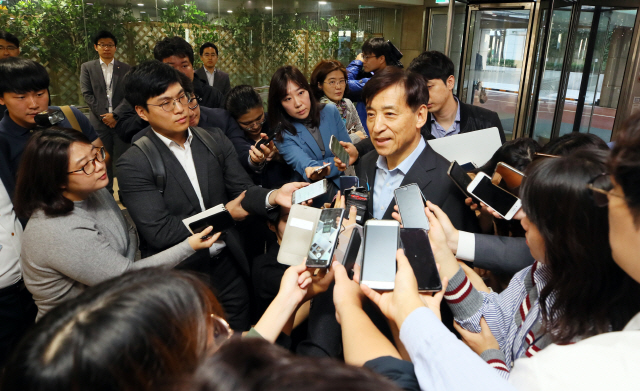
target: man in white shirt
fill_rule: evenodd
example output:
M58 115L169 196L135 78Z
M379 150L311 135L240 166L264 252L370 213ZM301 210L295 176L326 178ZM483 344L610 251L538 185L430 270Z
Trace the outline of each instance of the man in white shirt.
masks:
M23 229L21 222L16 217L10 196L13 192L14 182L8 167L0 167L0 369L17 343L34 322L37 310L30 293L26 289L22 280L22 274L20 266L21 240Z
M200 78L206 81L212 87L216 88L225 96L231 89L230 84L229 75L221 70L216 68L216 65L219 59L219 54L218 47L214 44L210 42L206 42L201 46L199 51L200 57L203 63L203 67L197 70L196 73Z
M124 77L131 67L127 64L114 59L117 49L117 38L108 31L100 31L94 39L94 47L100 58L82 64L80 81L83 96L91 111L89 119L103 142L106 150L112 158L111 162L115 162L124 151L128 148L128 144L118 138L114 130L119 118L115 112L116 107L124 101ZM111 181L114 176L111 163L107 167L110 183L109 187L111 190Z

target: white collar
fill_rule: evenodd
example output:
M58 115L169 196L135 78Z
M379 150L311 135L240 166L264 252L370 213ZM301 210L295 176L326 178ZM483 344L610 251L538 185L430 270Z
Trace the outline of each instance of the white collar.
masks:
M163 135L159 133L152 129L153 131L165 145L169 148L173 145L177 146L181 148L179 144ZM187 140L185 142L185 146L190 145L191 142L193 138L193 135L189 127L187 130L188 134Z
M104 64L108 66L111 65L113 65L115 61L115 58L111 60L112 61L108 64L107 64L103 61L101 57L99 57L100 66Z

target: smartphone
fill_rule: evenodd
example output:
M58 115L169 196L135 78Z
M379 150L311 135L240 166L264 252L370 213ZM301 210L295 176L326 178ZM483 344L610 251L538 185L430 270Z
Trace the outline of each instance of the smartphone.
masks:
M313 171L317 174L321 174L319 173L326 167L330 165L330 163L325 163L324 165Z
M430 230L429 222L424 210L425 206L424 197L418 185L414 183L405 186L399 187L394 191L394 196L404 228L419 228L427 230Z
M344 209L340 208L334 208L330 209L323 209L320 215L307 257L306 266L316 268L328 268L331 264L333 258L333 254L338 240L338 236L340 232L344 213Z
M359 185L359 178L356 176L342 176L339 178L340 188L341 194L344 195L344 191L351 188L360 186Z
M345 148L341 145L340 144L338 139L333 135L332 134L330 141L330 149L336 157L342 161L342 163L346 164L347 167L349 167L349 155Z
M358 260L358 256L361 254L362 240L362 235L359 229L355 229L358 227L354 227L354 229L352 230L343 261L344 266L347 271L349 278L353 280L353 269Z
M364 244L360 283L368 286L373 289L380 290L393 290L394 286L396 271L396 253L398 246L399 234L400 230L398 221L393 220L369 220L365 223L364 232Z
M463 193L467 198L472 197L467 191L467 188L472 181L472 179L462 167L454 160L451 164L447 172L447 174L454 183Z
M294 191L292 195L292 204L298 204L305 201L312 199L324 194L328 191L328 183L326 179L322 180L314 183L307 186Z
M276 133L274 128L273 132L270 128L268 132L266 132L267 138L268 139L261 139L257 141L255 145L258 150L261 150L260 146L269 144L275 137Z
M201 232L210 226L214 227L210 234L201 237L202 240L206 240L218 232L222 232L235 226L235 222L230 213L226 210L222 211L204 218L193 222L189 224L189 228L195 233Z
M510 220L521 207L521 200L507 191L493 184L490 177L481 171L467 187L467 191L492 208L506 220Z
M404 249L405 255L408 259L416 277L418 285L419 292L438 292L442 289L442 285L434 256L430 244L429 238L426 230L422 229L402 228L400 232L400 246Z
M522 181L525 176L522 172L502 162L499 162L496 167L494 174L499 174L502 178L509 189L515 189L519 187Z
M472 171L477 168L477 166L476 164L472 162L468 162L461 165L461 167L465 172L469 172Z

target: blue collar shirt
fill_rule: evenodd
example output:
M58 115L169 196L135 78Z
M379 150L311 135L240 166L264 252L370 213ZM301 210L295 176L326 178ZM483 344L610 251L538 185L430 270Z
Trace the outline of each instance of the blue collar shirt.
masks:
M458 99L454 96L456 100L457 104L457 113L454 122L448 130L445 130L437 121L433 114L430 115L431 121L431 134L436 138L440 138L453 135L460 133L460 103Z

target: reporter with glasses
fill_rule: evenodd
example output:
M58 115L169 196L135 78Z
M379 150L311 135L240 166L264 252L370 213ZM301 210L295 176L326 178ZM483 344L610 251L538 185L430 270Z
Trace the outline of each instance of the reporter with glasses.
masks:
M218 239L219 233L206 240L201 240L212 228L191 236L164 251L147 258L134 262L138 246L138 240L135 228L128 224L112 196L105 188L109 180L106 172L104 147L94 147L82 133L66 128L52 127L32 136L24 151L17 182L14 205L17 215L31 218L23 236L21 265L26 287L31 293L38 308L38 319L61 302L77 296L86 288L128 271L157 266L171 268L199 250L208 248Z

